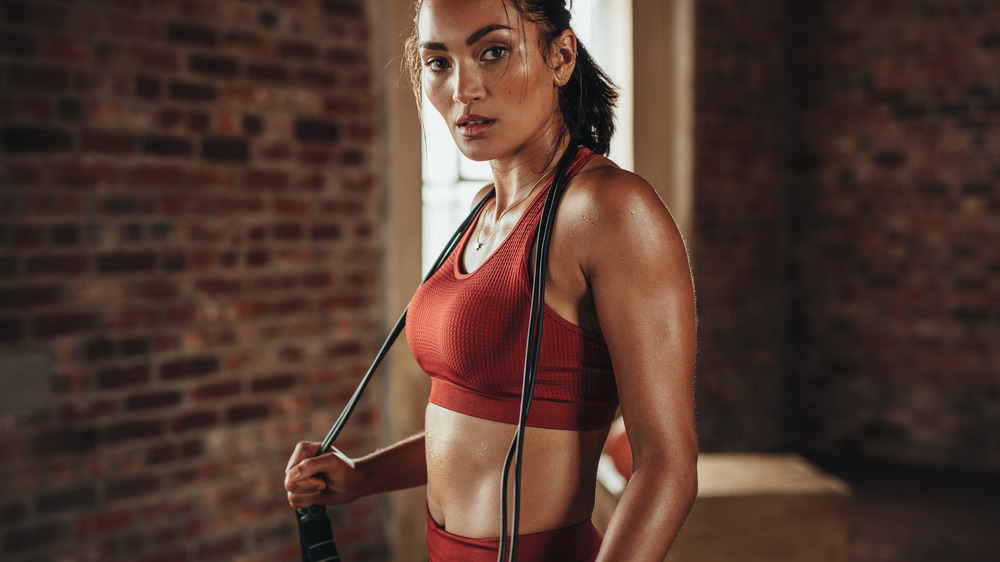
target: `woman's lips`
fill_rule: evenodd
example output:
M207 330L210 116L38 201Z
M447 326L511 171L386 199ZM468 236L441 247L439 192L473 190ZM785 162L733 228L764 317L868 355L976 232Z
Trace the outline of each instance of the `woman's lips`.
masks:
M458 130L464 137L471 138L483 135L491 128L495 120L479 115L462 115L456 122Z

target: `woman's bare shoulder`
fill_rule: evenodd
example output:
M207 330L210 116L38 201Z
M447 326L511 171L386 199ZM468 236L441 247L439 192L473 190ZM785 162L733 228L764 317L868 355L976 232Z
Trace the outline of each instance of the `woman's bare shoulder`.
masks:
M641 215L673 221L659 196L650 184L639 175L621 168L605 157L599 157L594 159L579 172L567 186L561 205L571 211L570 215L599 228L613 228L620 220Z

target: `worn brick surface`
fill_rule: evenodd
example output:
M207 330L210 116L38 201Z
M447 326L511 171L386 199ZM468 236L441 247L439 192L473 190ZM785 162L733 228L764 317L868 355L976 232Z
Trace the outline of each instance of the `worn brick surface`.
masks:
M377 159L376 64L370 62L369 10L364 0L279 2L160 0L2 0L0 4L0 354L44 353L52 360L48 406L0 413L0 560L19 562L47 560L116 561L299 560L294 520L282 488L282 470L296 440L322 437L382 338L380 236L372 230L382 207ZM339 545L347 560L385 560L386 501L375 498L329 512L350 539ZM369 396L345 432L344 443L359 453L375 448L378 434ZM355 52L355 61L329 53ZM348 345L334 357L322 351Z
M829 455L845 454L930 464L1000 469L1000 231L1000 51L995 42L1000 3L975 1L874 3L853 1L792 3L790 44L795 112L788 210L792 255L791 280L790 387L796 446Z
M698 425L702 447L707 450L771 450L782 444L779 412L782 406L780 279L781 175L780 167L783 54L780 38L784 3L773 0L746 2L706 0L697 2L695 60L695 145L694 210L691 256L699 306L699 347L697 371Z

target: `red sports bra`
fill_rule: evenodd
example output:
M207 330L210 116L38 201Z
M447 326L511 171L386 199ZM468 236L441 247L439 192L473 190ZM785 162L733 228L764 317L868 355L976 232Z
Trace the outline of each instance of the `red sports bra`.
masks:
M464 274L459 263L474 227L468 230L442 267L418 289L407 312L407 340L415 359L432 380L429 401L441 407L480 418L517 424L522 388L531 288L528 264L550 179L524 212L513 230L477 270ZM581 431L605 427L612 421L619 402L610 356L603 338L565 320L545 306L538 370L527 426ZM572 178L595 154L584 148L579 151L567 174Z

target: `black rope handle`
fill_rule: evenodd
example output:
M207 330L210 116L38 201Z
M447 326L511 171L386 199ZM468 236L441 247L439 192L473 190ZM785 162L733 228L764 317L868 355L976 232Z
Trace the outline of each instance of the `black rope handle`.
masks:
M304 508L295 509L298 524L302 562L339 562L340 558L335 545L331 525L325 506L317 504ZM355 391L326 436L314 457L324 454L330 449L356 407L363 393L377 369L404 328L408 309L408 305L393 327ZM422 281L426 282L443 264L459 242L464 234L476 220L479 213L495 193L495 188L479 202L454 233Z
M535 264L532 282L532 291L520 411L518 425L506 456L502 472L501 495L501 531L498 553L498 562L504 562L507 527L507 494L511 464L516 455L514 486L513 509L510 540L509 561L515 562L518 542L521 487L521 474L524 436L534 388L542 333L542 318L544 310L545 276L550 242L557 206L565 184L568 170L578 151L572 143L560 159L552 184L546 197L536 236L535 250Z

